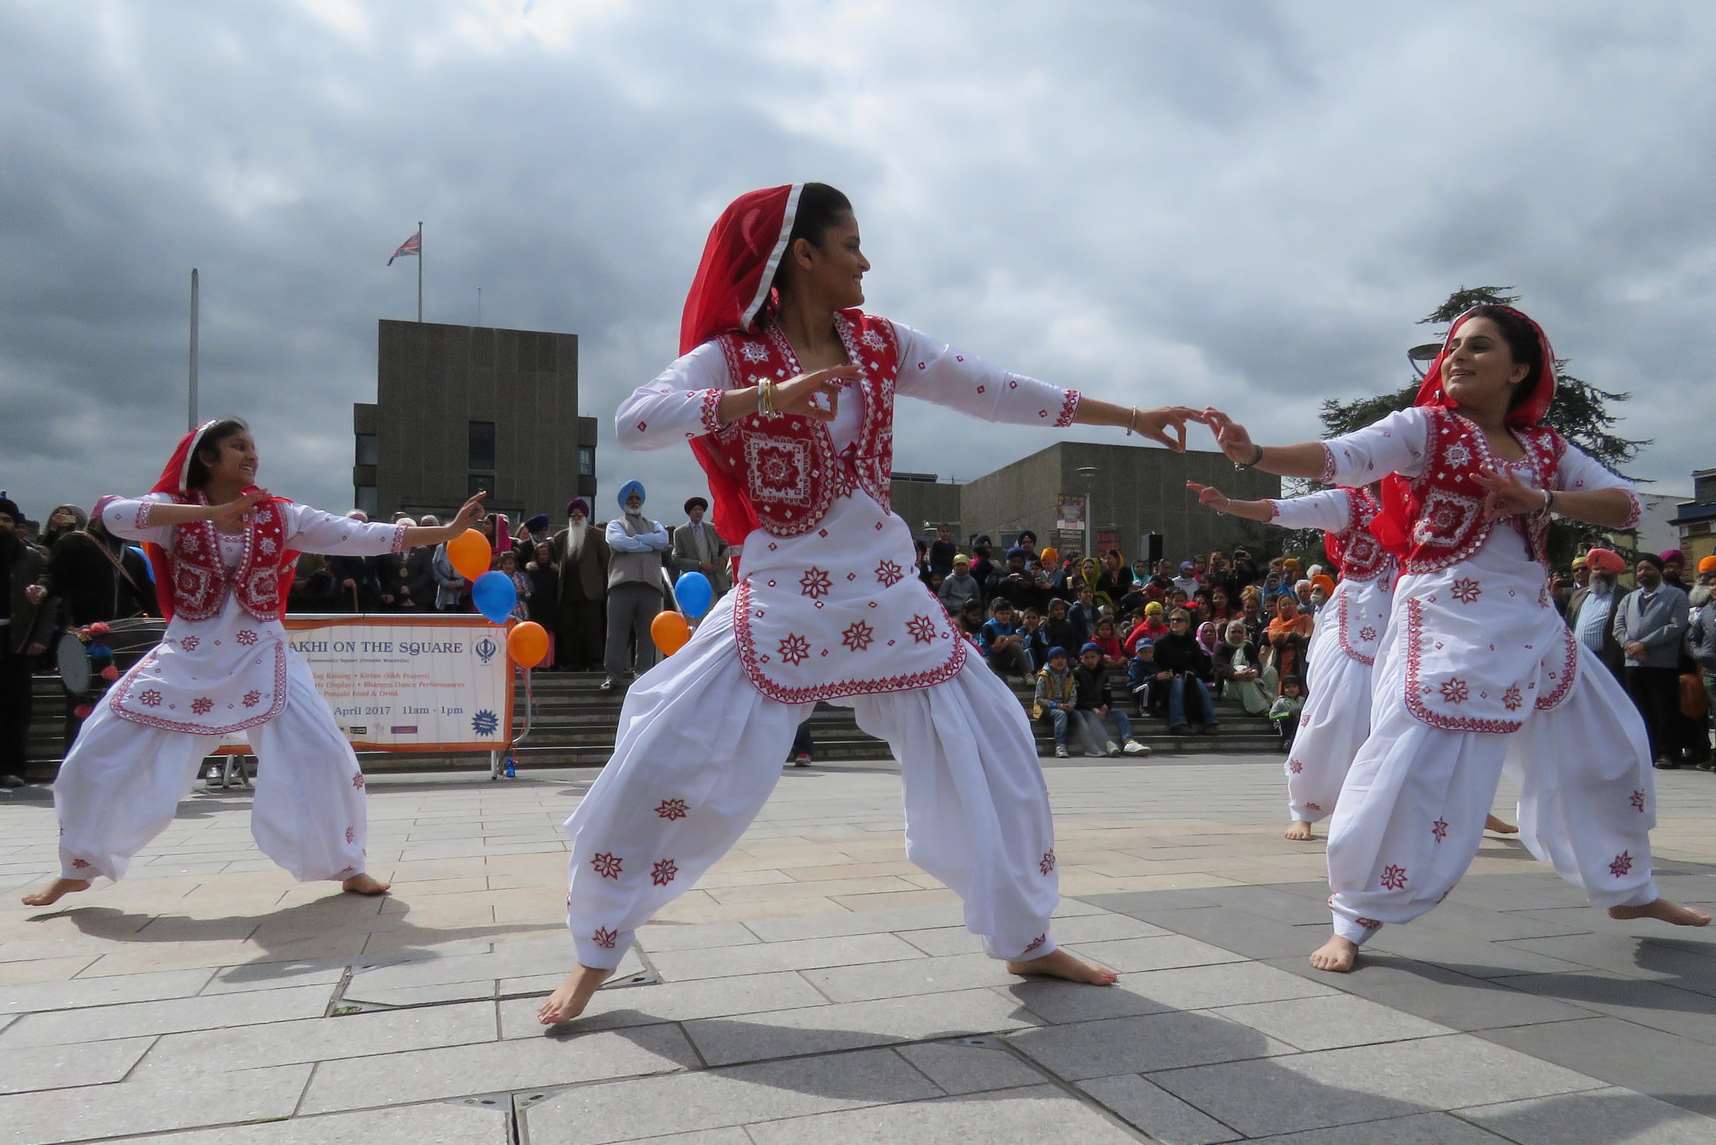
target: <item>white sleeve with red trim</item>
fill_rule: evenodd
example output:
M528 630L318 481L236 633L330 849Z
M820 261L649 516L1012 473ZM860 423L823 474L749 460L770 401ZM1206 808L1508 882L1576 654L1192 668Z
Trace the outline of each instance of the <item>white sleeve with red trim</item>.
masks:
M922 334L905 325L894 323L899 349L899 362L896 393L952 408L990 422L1064 427L1072 424L1081 396L1079 392L1001 369Z
M1320 478L1324 484L1363 487L1391 474L1412 478L1422 474L1427 448L1428 418L1422 409L1414 407L1392 413L1372 425L1323 441L1324 465Z
M1585 452L1570 443L1566 443L1555 474L1555 489L1572 492L1586 492L1607 489L1620 489L1628 495L1630 506L1628 518L1619 527L1624 529L1636 526L1642 512L1642 506L1630 482L1607 469Z
M718 340L709 340L673 362L651 382L638 388L621 404L614 418L619 443L626 448L646 450L681 444L693 438L720 430L717 404L731 382L724 355Z
M303 505L294 503L284 505L286 520L286 548L299 552L351 556L367 556L397 553L404 550L407 526L375 522L362 522Z
M153 505L176 503L171 495L162 493L151 493L140 499L116 497L102 499L94 517L113 535L129 540L150 542L165 547L171 544L172 526L149 523Z
M1305 496L1269 500L1273 513L1270 524L1287 529L1315 529L1331 533L1343 532L1350 524L1351 501L1348 493L1343 489L1320 490Z

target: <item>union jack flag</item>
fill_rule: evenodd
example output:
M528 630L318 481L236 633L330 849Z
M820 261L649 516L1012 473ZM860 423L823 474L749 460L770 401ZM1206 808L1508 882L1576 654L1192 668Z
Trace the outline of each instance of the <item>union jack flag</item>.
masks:
M387 265L390 266L394 260L400 257L421 255L421 234L420 230L401 244L389 259Z

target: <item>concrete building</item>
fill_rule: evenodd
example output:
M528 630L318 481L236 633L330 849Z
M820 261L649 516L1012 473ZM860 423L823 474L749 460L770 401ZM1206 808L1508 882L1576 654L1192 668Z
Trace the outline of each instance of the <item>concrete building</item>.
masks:
M535 512L548 512L557 525L564 521L564 505L574 494L595 500L596 420L578 416L578 339L572 334L389 320L379 321L376 402L354 404L354 503L373 517L431 512L444 516L479 489L490 491L489 507L516 521Z
M1704 556L1716 554L1716 468L1706 468L1693 471L1694 489L1693 498L1680 504L1672 523L1677 530L1679 546L1685 555L1688 569L1695 569L1698 561Z
M1086 549L1083 510L1089 500L1096 549L1119 548L1129 559L1150 553L1150 534L1160 534L1161 554L1177 560L1239 544L1257 551L1279 552L1288 535L1280 529L1211 512L1198 506L1185 489L1187 479L1217 486L1237 500L1281 497L1281 479L1255 470L1239 471L1218 452L1189 450L1184 454L1120 444L1060 442L965 484L936 483L933 475L896 473L892 486L894 508L918 536L933 540L933 522L951 522L962 545L978 534L989 534L997 547L1007 546L1022 529L1033 529L1042 545L1054 545L1064 552ZM1077 519L1076 527L1062 530L1057 525ZM1088 477L1079 469L1095 467Z

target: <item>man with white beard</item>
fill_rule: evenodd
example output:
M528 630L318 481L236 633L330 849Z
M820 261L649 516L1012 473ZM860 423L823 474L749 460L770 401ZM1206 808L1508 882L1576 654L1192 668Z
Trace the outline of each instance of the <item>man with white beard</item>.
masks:
M568 503L569 526L555 535L550 544L551 559L559 570L559 620L556 633L556 664L573 671L588 671L601 664L604 646L606 593L610 553L601 530L589 528L589 504L579 496Z

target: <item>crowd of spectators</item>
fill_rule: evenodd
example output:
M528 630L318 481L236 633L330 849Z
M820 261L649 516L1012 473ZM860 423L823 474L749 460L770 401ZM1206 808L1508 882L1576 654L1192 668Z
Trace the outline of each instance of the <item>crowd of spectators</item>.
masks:
M916 571L994 672L1034 687L1033 714L1051 729L1059 756L1069 755L1073 738L1090 754L1146 753L1133 734L1134 720L1158 720L1175 735L1217 732L1219 697L1247 715L1270 718L1286 751L1304 701L1311 633L1335 583L1330 572L1290 556L1259 557L1240 547L1185 559L1129 562L1115 549L1094 557L1043 550L1030 530L998 555L988 536L977 536L964 553L945 526L933 542L918 542ZM566 506L566 525L554 530L546 513L530 515L514 530L505 515L491 514L481 527L493 546L493 567L513 580L519 599L513 615L541 623L552 639L546 670L605 671L603 687L619 687L654 662L647 621L673 602L671 586L684 572L703 572L718 596L729 589L731 548L705 521L706 499L687 500L684 520L670 527L643 515L643 487L631 482L612 521L592 521L590 504L577 497ZM1708 723L1716 711L1716 557L1705 557L1689 579L1680 552L1646 553L1633 562L1596 547L1551 576L1552 596L1572 631L1623 683L1646 724L1657 766L1716 768ZM0 494L0 785L14 786L23 772L31 672L46 664L59 633L156 612L150 570L139 551L107 533L75 505L57 506L39 527ZM454 570L443 546L374 557L301 556L290 595L291 612L473 612L470 583ZM68 739L80 721L74 696L67 704ZM438 525L428 514L398 523ZM794 754L808 759L807 741Z

